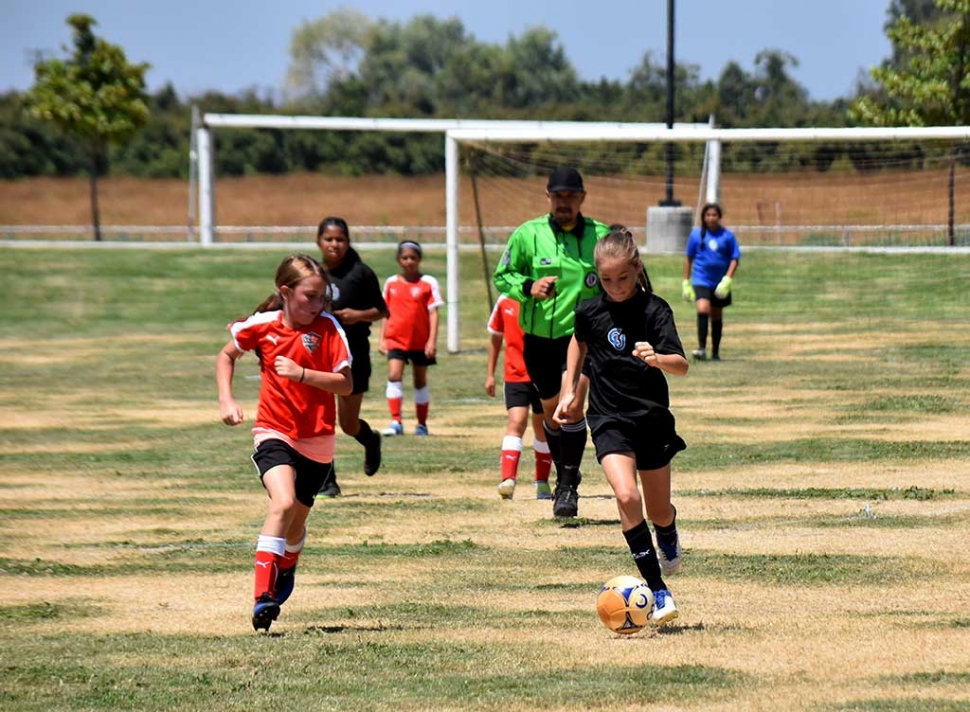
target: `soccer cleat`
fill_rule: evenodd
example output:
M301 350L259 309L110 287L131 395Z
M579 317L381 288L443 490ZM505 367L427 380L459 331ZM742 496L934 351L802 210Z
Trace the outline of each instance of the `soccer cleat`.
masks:
M280 611L279 603L268 593L263 593L256 601L253 611L252 620L253 628L257 631L262 628L263 630L268 631L272 622L278 618Z
M713 353L711 356L711 361L720 361L721 359L718 353Z
M334 475L326 480L323 486L319 491L317 496L327 498L334 498L341 495L341 490Z
M577 516L578 510L578 495L575 489L571 487L563 486L565 487L557 487L553 509L554 516L558 518L572 518Z
M497 488L499 496L503 499L512 499L516 484L516 480L513 478L502 480L502 481Z
M678 610L668 589L660 589L653 592L654 596L654 606L650 617L652 622L659 627L661 627L678 617Z
M279 606L286 602L292 593L295 582L295 571L296 565L290 568L278 570L275 587L275 600Z
M675 537L672 543L661 542L659 534L657 537L657 556L663 576L675 574L680 568L682 561L682 548L680 543L679 536L675 533Z
M426 424L418 424L415 428L414 434L417 436L428 436L429 432Z
M535 481L536 499L539 500L551 500L552 496L551 489L548 481Z
M707 359L706 350L702 348L703 349L697 349L692 352L692 357L697 361L703 361Z
M380 467L382 459L381 444L381 435L377 432L372 430L372 436L365 447L364 473L368 476L372 476L377 473Z
M391 437L396 436L403 435L403 424L399 421L393 421L390 425L382 431L381 435Z

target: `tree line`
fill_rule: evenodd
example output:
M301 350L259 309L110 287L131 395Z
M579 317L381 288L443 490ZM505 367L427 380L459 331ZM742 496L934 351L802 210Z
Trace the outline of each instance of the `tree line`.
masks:
M58 119L59 87L70 85L72 76L63 66L37 65L37 85L29 91L0 93L0 177L69 176L85 173L157 177L184 177L188 171L192 106L203 112L417 118L528 119L586 121L663 122L665 115L666 65L647 51L626 80L581 80L555 33L540 27L509 38L504 45L478 41L458 20L419 15L406 22L373 20L353 10L342 9L300 25L293 33L286 86L279 99L259 95L255 90L236 95L212 92L183 99L170 84L152 94L136 92L139 72L150 71L148 65L126 65L124 54L109 55L129 89L126 107L108 106L106 112L131 111L114 135L70 124L70 109ZM698 66L682 62L675 67L676 121L705 124L712 115L721 127L832 127L917 120L913 107L928 102L917 86L908 97L893 91L899 75L920 64L922 50L912 29L952 27L955 15L970 29L970 0L892 0L885 28L893 44L893 54L874 70L872 80L860 79L852 96L829 101L815 101L791 74L799 60L783 50L768 48L754 54L752 72L735 62L727 63L716 79L701 80ZM439 136L235 129L217 131L216 170L222 175L272 174L323 170L336 175L377 174L421 175L444 170ZM823 169L842 154L861 167L867 166L865 146L812 146L790 149L786 160ZM114 46L93 36L93 18L76 15L67 20L75 31L74 58L55 61L84 68L93 51L109 52ZM965 88L957 80L953 101L931 117L929 123L970 121ZM770 147L750 148L724 156L731 169L757 170Z

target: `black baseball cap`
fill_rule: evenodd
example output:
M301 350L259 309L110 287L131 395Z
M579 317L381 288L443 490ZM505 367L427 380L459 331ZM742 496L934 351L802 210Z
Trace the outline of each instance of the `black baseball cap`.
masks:
M547 185L547 191L551 193L556 192L563 191L584 192L583 180L578 170L573 168L557 167L550 176Z

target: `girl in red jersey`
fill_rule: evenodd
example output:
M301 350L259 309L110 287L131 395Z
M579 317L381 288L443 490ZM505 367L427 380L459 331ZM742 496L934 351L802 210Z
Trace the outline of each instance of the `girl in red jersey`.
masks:
M496 395L495 371L504 340L506 347L504 366L504 400L508 413L508 422L501 450L501 480L497 491L502 499L511 499L514 493L522 447L522 439L528 423L530 408L532 413L533 445L535 453L535 490L537 499L548 500L552 498L548 481L552 460L543 425L543 410L538 390L528 376L523 355L523 332L519 322L519 302L501 294L493 309L487 325L490 336L485 387L486 392L491 398Z
M258 538L255 559L255 603L252 618L254 629L268 630L293 589L295 567L306 538L305 523L315 497L330 469L334 451L336 414L334 395L349 395L353 389L349 348L344 332L332 315L324 311L328 283L322 266L310 256L296 254L286 257L276 270L276 290L248 317L228 325L232 338L217 355L216 373L222 422L233 427L243 422L244 413L233 397L232 384L236 361L250 350L258 357L261 374L259 404L253 429L255 449L252 459L270 499L269 510Z
M398 245L397 259L403 273L387 278L382 295L391 315L382 322L379 351L388 357L388 380L386 394L392 422L381 434L388 436L402 435L403 372L405 364L410 361L413 365L414 396L417 421L415 435L428 436L427 420L430 399L427 384L427 368L436 363L436 347L439 317L437 309L444 304L437 281L433 276L422 274L419 269L423 250L415 241L403 241Z

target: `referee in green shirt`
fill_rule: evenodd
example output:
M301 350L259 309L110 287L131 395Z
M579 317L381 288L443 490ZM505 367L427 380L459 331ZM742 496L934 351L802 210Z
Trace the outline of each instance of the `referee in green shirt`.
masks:
M546 192L550 207L550 213L526 222L513 231L492 280L500 292L520 302L520 324L524 332L524 359L529 376L538 389L544 412L544 425L557 477L552 513L557 517L576 517L578 510L579 469L587 439L586 419L560 427L552 418L558 404L568 347L574 328L575 308L579 303L601 293L593 257L595 243L609 232L608 226L582 215L581 208L586 195L581 174L575 168L559 167L549 177ZM589 381L582 375L577 395L584 400Z

